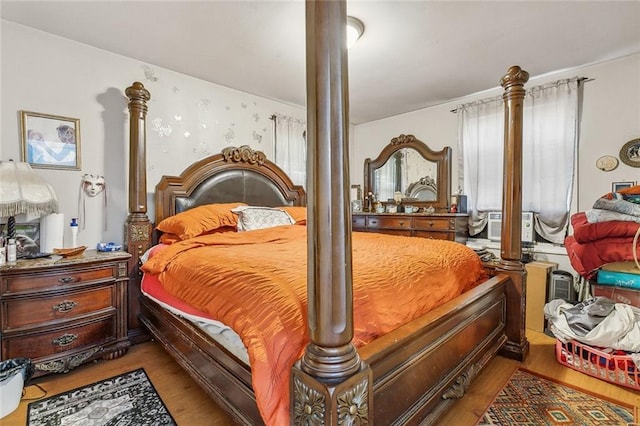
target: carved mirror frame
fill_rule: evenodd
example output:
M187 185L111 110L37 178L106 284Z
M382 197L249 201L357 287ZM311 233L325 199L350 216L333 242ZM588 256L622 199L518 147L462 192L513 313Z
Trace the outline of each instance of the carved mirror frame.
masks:
M425 207L432 206L436 209L448 209L449 203L451 196L451 161L452 151L451 147L445 147L440 151L433 151L423 142L418 139L413 135L402 135L392 138L390 142L373 161L369 158L365 159L364 168L364 194L371 192L374 185L374 171L382 166L399 150L405 148L410 148L415 150L426 160L437 164L437 196L435 201L411 201L412 206Z

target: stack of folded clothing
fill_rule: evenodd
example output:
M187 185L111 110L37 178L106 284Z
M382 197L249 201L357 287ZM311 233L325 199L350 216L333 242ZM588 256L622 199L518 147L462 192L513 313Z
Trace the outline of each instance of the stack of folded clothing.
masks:
M565 246L572 266L580 275L589 280L595 278L599 268L608 263L618 262L633 261L633 247L634 237L640 228L640 184L619 192L607 194L595 201L592 210L585 212L579 212L571 216L571 223L573 227L573 234L565 238ZM640 244L636 244L636 249L640 253Z

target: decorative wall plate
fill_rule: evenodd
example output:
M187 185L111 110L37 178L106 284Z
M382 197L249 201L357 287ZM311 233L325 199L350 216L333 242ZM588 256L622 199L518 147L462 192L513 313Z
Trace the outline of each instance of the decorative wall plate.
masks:
M619 156L623 163L632 167L640 167L640 138L632 140L628 142L622 147L620 151Z
M619 163L618 159L615 157L610 155L606 155L598 158L596 162L596 167L601 170L607 172L616 169Z

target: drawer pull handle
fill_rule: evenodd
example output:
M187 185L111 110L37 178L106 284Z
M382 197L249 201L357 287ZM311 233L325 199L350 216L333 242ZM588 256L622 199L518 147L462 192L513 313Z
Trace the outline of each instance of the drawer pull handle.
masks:
M434 224L434 222L433 221L429 221L429 226L433 226Z
M65 334L57 338L52 341L52 344L57 345L61 347L67 346L74 342L78 337L78 335L74 334Z
M59 282L64 284L65 283L69 283L73 281L74 280L73 277L63 277L58 280Z
M371 221L372 226L373 225L377 224L377 221Z
M74 307L78 305L79 304L75 301L66 301L66 300L56 305L53 305L52 308L55 311L59 311L57 312L63 313L71 311Z
M399 224L401 226L403 226L404 222L402 221L400 221Z

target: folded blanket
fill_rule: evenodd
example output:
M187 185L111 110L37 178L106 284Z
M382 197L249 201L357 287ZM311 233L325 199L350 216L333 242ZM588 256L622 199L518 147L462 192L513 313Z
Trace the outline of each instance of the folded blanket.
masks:
M594 209L600 209L612 211L636 217L640 218L640 205L632 203L628 201L621 199L615 199L611 200L602 198L598 198L595 202L593 206Z
M621 199L629 201L635 203L640 203L640 185L636 185L616 192L611 192L604 195L600 198L611 200L616 199Z
M596 223L610 221L624 221L635 222L640 223L640 217L630 215L609 210L599 209L594 209L586 211L586 215L588 222L592 223Z
M583 212L579 212L571 215L571 224L573 228L573 236L578 243L585 243L604 238L616 238L621 237L626 238L631 237L632 239L640 226L640 218L638 222L619 220L613 220L598 222L592 222L588 220L587 213ZM613 212L603 211L609 213Z
M633 261L632 244L633 246L633 237L604 238L597 240L581 244L577 242L573 235L565 238L565 245L571 265L580 275L587 279L592 279L600 267L606 263L626 261ZM640 242L638 248L640 251Z

